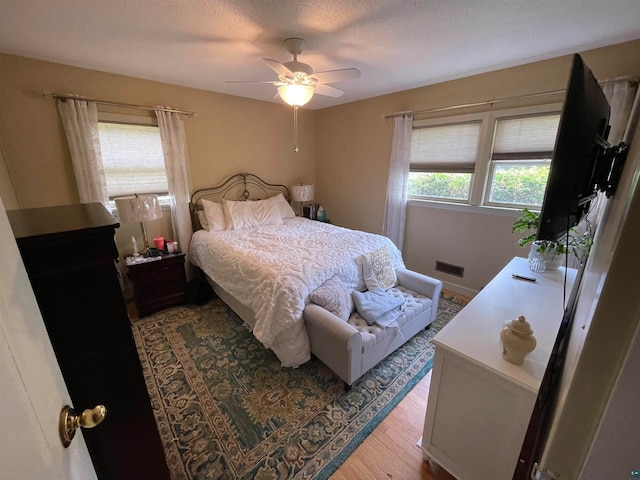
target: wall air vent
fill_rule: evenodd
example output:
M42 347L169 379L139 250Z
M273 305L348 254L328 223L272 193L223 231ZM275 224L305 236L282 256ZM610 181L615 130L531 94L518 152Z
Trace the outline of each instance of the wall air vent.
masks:
M464 267L454 265L444 262L440 261L436 261L436 266L434 270L439 271L462 278L464 275Z

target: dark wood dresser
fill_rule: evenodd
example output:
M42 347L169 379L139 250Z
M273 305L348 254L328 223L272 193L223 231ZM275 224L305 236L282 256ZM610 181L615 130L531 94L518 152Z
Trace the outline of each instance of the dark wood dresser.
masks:
M107 409L107 416L102 424L82 432L99 479L107 480L171 479L156 424L133 337L114 262L119 257L113 236L119 222L99 203L62 206L7 211L8 216L61 370L75 409L81 410L103 404Z

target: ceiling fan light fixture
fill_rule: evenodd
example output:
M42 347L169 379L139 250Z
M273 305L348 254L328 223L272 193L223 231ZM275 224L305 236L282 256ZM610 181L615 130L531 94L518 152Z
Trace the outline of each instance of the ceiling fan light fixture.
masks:
M289 85L280 86L278 89L278 93L284 102L291 106L298 107L302 106L309 102L313 96L314 92L314 85L289 84Z

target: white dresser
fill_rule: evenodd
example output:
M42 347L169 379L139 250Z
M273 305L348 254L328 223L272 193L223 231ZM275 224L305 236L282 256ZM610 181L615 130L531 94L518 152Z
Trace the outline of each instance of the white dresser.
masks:
M436 348L422 442L423 457L432 459L460 480L511 480L513 475L538 392L564 312L564 295L568 300L577 271L568 268L565 288L565 269L537 274L535 282L516 279L511 274L532 275L526 259L516 257L453 319L432 340ZM537 341L536 349L528 355L521 366L512 365L502 358L500 334L505 322L516 318L523 314L531 325Z

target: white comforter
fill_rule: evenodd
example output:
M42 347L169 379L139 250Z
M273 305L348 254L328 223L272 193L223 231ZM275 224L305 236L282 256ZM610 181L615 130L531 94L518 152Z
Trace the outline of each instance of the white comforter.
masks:
M272 348L284 366L296 366L310 359L310 349L302 315L309 294L333 275L337 275L350 288L365 290L360 264L357 260L361 255L384 245L389 248L395 269L404 266L400 252L388 238L378 235L352 230L302 218L285 219L283 225L267 225L239 230L210 232L205 230L195 232L190 244L190 256L192 263L199 267L214 281L255 313L256 321L253 330L254 335L267 348ZM284 348L275 348L279 337L293 337ZM290 335L294 330L303 334Z

